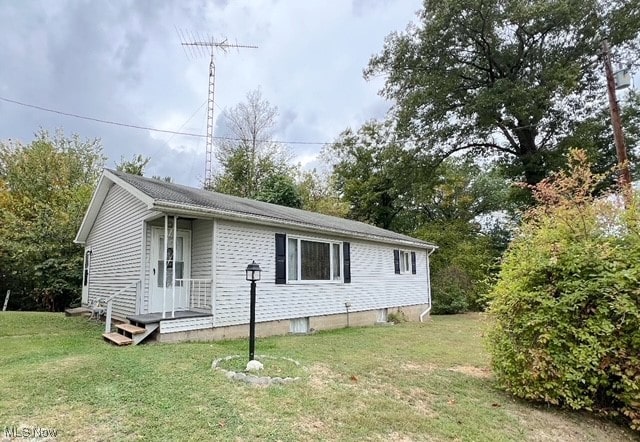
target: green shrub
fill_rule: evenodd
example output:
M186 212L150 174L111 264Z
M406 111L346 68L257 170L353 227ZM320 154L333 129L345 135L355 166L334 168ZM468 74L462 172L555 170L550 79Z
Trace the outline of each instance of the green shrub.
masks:
M405 313L400 309L396 310L398 311L388 313L387 317L387 321L396 324L404 323L408 321L408 320Z
M491 286L488 281L495 278L497 258L504 249L494 241L494 234L485 234L480 231L480 226L474 223L457 221L447 222L425 224L418 233L418 237L438 245L439 249L430 256L430 260L433 314L451 314L469 311L483 311L486 307L486 295Z
M492 321L488 337L494 371L501 385L517 397L578 409L594 410L600 413L625 416L633 428L640 429L640 233L637 207L633 204L624 211L613 199L595 200L591 193L603 177L591 175L582 151L572 151L569 170L542 182L533 190L538 205L528 213L519 233L510 246L504 258L498 282L490 295L491 305L489 310Z
M464 270L457 266L453 265L449 265L435 273L432 280L432 296L433 314L453 314L467 311L469 307L468 293L472 292L472 282L470 277Z

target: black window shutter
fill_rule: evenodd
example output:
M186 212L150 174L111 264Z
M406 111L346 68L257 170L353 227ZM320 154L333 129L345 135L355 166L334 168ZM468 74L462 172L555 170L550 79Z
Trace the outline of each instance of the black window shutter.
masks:
M400 274L400 251L396 249L394 249L394 260L395 272L396 274Z
M344 283L351 283L350 260L350 242L343 242L343 264Z
M411 260L412 270L412 274L416 274L416 254L415 252L411 252Z
M276 271L275 284L286 284L286 235L277 233L275 235L276 265Z

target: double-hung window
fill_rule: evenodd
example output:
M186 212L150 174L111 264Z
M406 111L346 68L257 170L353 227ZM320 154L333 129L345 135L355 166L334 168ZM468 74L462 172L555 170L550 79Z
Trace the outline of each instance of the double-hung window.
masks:
M393 250L395 273L398 274L417 274L416 257L416 253L397 249Z
M402 274L409 273L411 272L410 259L410 252L404 251L400 251L400 273Z
M342 281L342 276L341 270L342 262L341 243L289 237L287 243L287 281Z

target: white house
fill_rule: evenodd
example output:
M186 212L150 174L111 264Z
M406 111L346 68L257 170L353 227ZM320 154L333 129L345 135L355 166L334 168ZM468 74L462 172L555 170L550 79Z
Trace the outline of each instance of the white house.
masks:
M136 343L150 335L161 341L213 339L244 336L248 333L250 284L245 280L245 269L254 259L264 271L257 287L256 321L258 336L385 322L388 313L400 309L411 320L421 319L430 310L429 256L437 247L420 240L359 222L212 192L105 169L96 189L75 241L85 247L82 303L87 307L101 301L108 306L107 327L109 332L111 317L129 324L117 324L120 334L106 332L104 336L120 343Z

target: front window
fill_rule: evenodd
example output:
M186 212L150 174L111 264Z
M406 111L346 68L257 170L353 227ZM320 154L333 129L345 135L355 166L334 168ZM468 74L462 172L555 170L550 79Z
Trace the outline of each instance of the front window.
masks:
M288 267L288 281L310 281L341 280L341 243L335 243L294 238L289 238L288 243L287 263Z

